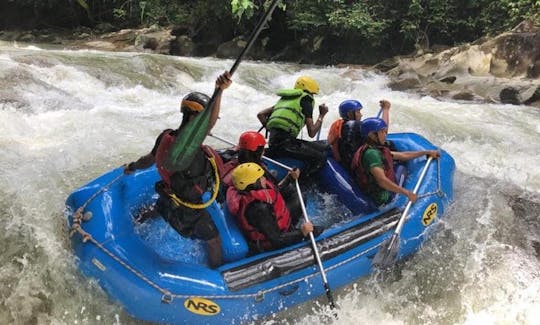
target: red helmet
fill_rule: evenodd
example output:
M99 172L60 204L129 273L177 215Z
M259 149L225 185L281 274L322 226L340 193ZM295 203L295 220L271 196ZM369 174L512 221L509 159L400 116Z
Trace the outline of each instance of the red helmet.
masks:
M251 151L256 151L259 147L263 147L266 145L266 141L263 135L258 132L254 131L246 131L240 135L239 142L239 148Z

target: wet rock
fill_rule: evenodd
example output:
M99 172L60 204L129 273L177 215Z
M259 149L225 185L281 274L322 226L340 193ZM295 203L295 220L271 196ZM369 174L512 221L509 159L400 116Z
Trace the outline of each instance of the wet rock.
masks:
M144 33L138 34L135 40L135 48L145 50L150 50L154 53L163 54L170 54L170 43L175 37L171 35L171 30L164 30L152 31L155 30L151 28L148 30L152 32L148 33Z
M499 96L500 98L501 103L517 105L521 103L521 99L518 90L512 87L507 87L503 89L502 89Z
M246 45L247 43L242 37L238 37L230 41L220 44L217 49L216 56L219 58L231 58L238 57L238 56Z
M170 54L174 55L185 56L190 56L194 55L195 45L193 41L189 36L185 35L181 35L176 37L176 39L171 42L171 50Z
M455 82L457 78L454 76L448 76L450 77L446 77L439 80L440 81L444 83L446 83L451 84Z
M412 77L406 77L402 79L398 80L393 80L395 81L390 82L388 86L393 90L400 91L411 89L418 87L421 83L418 77L410 76Z
M538 106L540 101L537 91L540 86L540 29L529 22L523 22L510 32L499 35L493 38L484 38L472 43L448 49L438 53L429 53L419 56L397 58L397 65L385 72L390 79L389 88L396 90L409 90L441 97L463 100L482 100L486 102L498 102L518 105L523 104ZM372 68L384 72L388 64L378 64Z
M468 90L465 90L458 92L453 95L452 96L453 99L460 100L467 100L469 101L475 99L475 95L470 91Z
M396 58L389 58L391 59L387 59L375 65L374 68L382 72L386 72L398 66L399 64L398 59Z

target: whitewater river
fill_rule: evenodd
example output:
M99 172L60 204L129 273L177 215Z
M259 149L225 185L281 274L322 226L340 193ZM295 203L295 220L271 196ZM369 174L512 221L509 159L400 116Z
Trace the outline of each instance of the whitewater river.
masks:
M315 102L328 104L330 112L325 119L321 139L325 137L331 122L338 118L337 107L342 100L356 98L364 104L364 116L376 115L379 99L386 98L392 102L390 132L418 132L450 153L456 160L455 201L430 238L414 257L399 265L391 275L381 279L364 279L334 292L339 308L339 319L329 322L336 324L537 324L540 316L540 109L534 107L445 101L389 90L386 77L358 70L274 63L242 62L233 78L234 83L223 95L221 118L212 132L234 142L242 131L260 128L255 113L275 103L275 89L292 86L299 75L307 74L319 81L321 90ZM158 133L165 128L179 126L179 100L192 89L212 94L215 77L233 65L231 60L201 59L142 54L50 50L0 43L0 324L140 324L109 299L96 283L80 275L70 248L64 215L64 200L73 190L107 171L137 158L150 150ZM265 323L315 324L328 320L318 306L326 301L322 299L279 314ZM214 138L208 142L216 147L225 146Z

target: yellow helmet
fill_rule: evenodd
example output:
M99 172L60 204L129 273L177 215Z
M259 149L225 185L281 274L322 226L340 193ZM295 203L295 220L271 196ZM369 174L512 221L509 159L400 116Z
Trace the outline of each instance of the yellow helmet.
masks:
M235 188L239 190L244 190L248 186L255 183L260 177L264 175L264 171L262 167L255 163L244 163L239 165L233 170L232 175L232 181Z
M297 89L301 89L308 92L312 94L318 94L319 92L319 86L317 82L312 78L308 76L301 76L296 80L294 88Z

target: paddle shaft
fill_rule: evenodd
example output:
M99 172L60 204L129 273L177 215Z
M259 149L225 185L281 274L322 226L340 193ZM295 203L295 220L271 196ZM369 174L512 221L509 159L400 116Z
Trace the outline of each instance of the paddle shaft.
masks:
M280 162L265 156L262 157L262 158L272 163L289 171L292 171L293 169L293 168L284 164ZM236 144L228 140L215 135L210 133L209 136L210 136L226 143L231 145L235 146Z
M251 35L246 45L242 50L238 57L229 71L229 74L232 76L238 67L244 56L249 50L252 46L260 33L264 25L278 4L279 0L274 0L265 14L259 21L257 25ZM207 107L212 107L216 99L222 90L220 88L216 88L209 102Z
M166 162L167 167L174 171L184 170L191 164L194 156L192 153L202 144L209 131L210 109L214 106L216 99L222 94L222 88L216 87L204 111L196 116L190 124L190 127L180 131L179 135L175 141ZM258 36L264 25L278 4L279 0L274 0L265 14L260 20L250 37L246 45L229 71L231 77L240 63L243 57L253 44Z
M409 200L403 213L398 222L388 246L389 251L393 245L398 238L402 229L408 213L413 203L413 202ZM416 195L426 174L430 164L434 157L429 157L427 161L413 190L414 195L415 193Z
M318 250L314 236L312 232L310 232L309 235L313 249L316 260L320 270L323 283L325 291L331 307L333 309L335 308L335 304L330 287L327 280L326 274L323 267ZM302 194L300 188L299 183L297 178L295 184L305 222L309 222L309 220ZM263 160L264 159L277 165L291 172L292 168L277 161L267 157L263 156ZM232 142L218 136L209 133L210 136L229 144L236 145Z
M321 275L327 298L328 298L331 308L333 309L335 308L335 304L331 290L327 280L326 273L323 266L319 253L313 232L310 232L309 235L311 242L315 258L317 262ZM297 178L295 181L296 188L305 222L309 222L309 220L305 205L300 188L299 183Z

